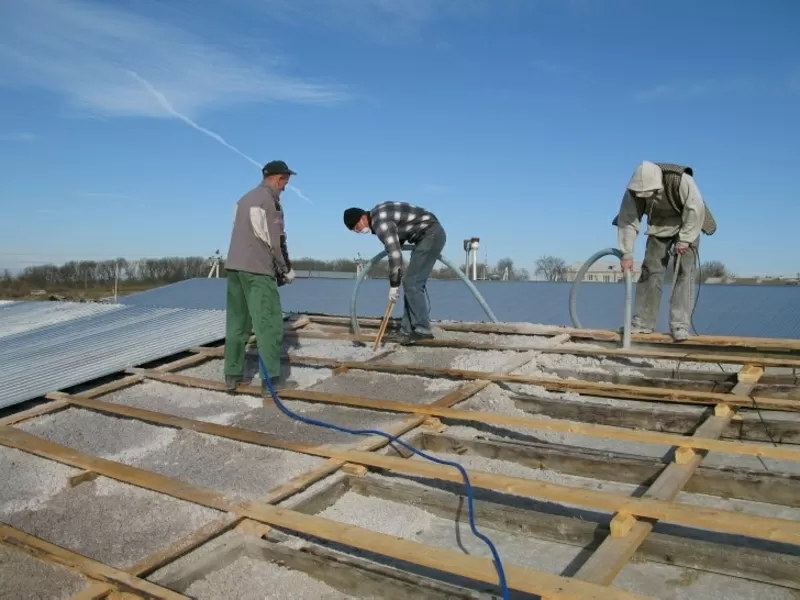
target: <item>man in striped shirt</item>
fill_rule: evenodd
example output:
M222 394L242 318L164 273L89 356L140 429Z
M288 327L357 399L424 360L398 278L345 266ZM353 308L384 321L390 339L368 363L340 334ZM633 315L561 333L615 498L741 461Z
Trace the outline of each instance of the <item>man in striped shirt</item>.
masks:
M358 233L377 235L385 247L389 262L389 301L397 299L401 282L404 289L404 308L399 342L410 343L420 339L429 339L433 337L426 291L426 284L446 242L446 234L436 216L428 210L404 202L384 202L367 211L359 208L349 208L344 211L343 219L347 228ZM413 245L408 266L404 271L402 248L405 243Z

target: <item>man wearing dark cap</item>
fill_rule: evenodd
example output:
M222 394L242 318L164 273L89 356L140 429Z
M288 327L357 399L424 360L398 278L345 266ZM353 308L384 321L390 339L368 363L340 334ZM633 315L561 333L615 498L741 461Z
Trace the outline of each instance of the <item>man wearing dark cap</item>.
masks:
M242 197L235 207L232 235L225 263L227 274L227 300L224 372L227 390L233 391L244 378L245 348L250 335L254 329L258 349L264 361L268 375L277 389L296 387L296 383L285 378L281 369L281 347L283 339L283 317L278 286L292 282L295 276L288 254L280 196L294 173L282 160L268 162L262 169L263 179L261 183ZM262 394L270 394L266 384L262 381Z
M433 338L426 292L426 283L446 243L446 233L435 215L426 209L402 202L384 202L367 211L359 208L349 208L344 211L343 217L345 226L352 231L364 234L374 233L385 246L389 261L390 301L397 299L401 282L404 289L404 308L399 342L405 344L420 340ZM414 245L407 269L403 272L402 246L407 243Z

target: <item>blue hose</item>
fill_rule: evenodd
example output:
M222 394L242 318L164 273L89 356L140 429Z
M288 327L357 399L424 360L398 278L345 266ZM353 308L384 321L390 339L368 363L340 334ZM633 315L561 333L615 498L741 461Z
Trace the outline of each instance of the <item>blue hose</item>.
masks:
M437 464L455 467L461 473L467 492L469 515L469 523L473 534L484 542L489 548L492 554L504 600L509 600L509 591L503 566L498 551L490 539L478 531L474 520L473 489L467 473L463 466L457 463L437 458L421 451L392 435L378 430L356 429L350 429L302 416L288 409L282 402L273 386L262 357L259 351L258 357L263 378L277 407L286 415L307 424L318 426L354 435L378 435L400 445L415 454Z

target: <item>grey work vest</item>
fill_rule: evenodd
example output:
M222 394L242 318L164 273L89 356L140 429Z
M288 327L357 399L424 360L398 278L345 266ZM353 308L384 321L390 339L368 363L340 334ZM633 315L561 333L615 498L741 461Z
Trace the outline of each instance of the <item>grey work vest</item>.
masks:
M258 207L263 209L267 212L268 218L273 217L279 225L279 231L283 232L283 213L277 192L264 182L247 193L237 203L229 249L225 262L225 268L275 276L277 271L273 251L260 239L253 232L250 213L252 207ZM270 240L274 248L279 250L280 244L280 239Z

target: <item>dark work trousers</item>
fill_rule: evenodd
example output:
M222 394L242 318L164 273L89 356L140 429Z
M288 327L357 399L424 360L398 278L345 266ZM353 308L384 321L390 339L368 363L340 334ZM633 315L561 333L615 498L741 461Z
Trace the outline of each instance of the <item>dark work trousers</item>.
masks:
M404 309L401 324L401 331L406 334L416 333L427 334L431 333L429 308L426 291L426 283L446 243L446 233L438 222L429 227L412 249L409 263L402 280L404 295Z
M226 337L224 352L224 375L242 379L245 365L245 350L251 331L255 331L258 350L264 361L270 379L278 378L281 374L281 349L284 333L283 315L277 281L274 276L234 270L228 270L227 277Z

